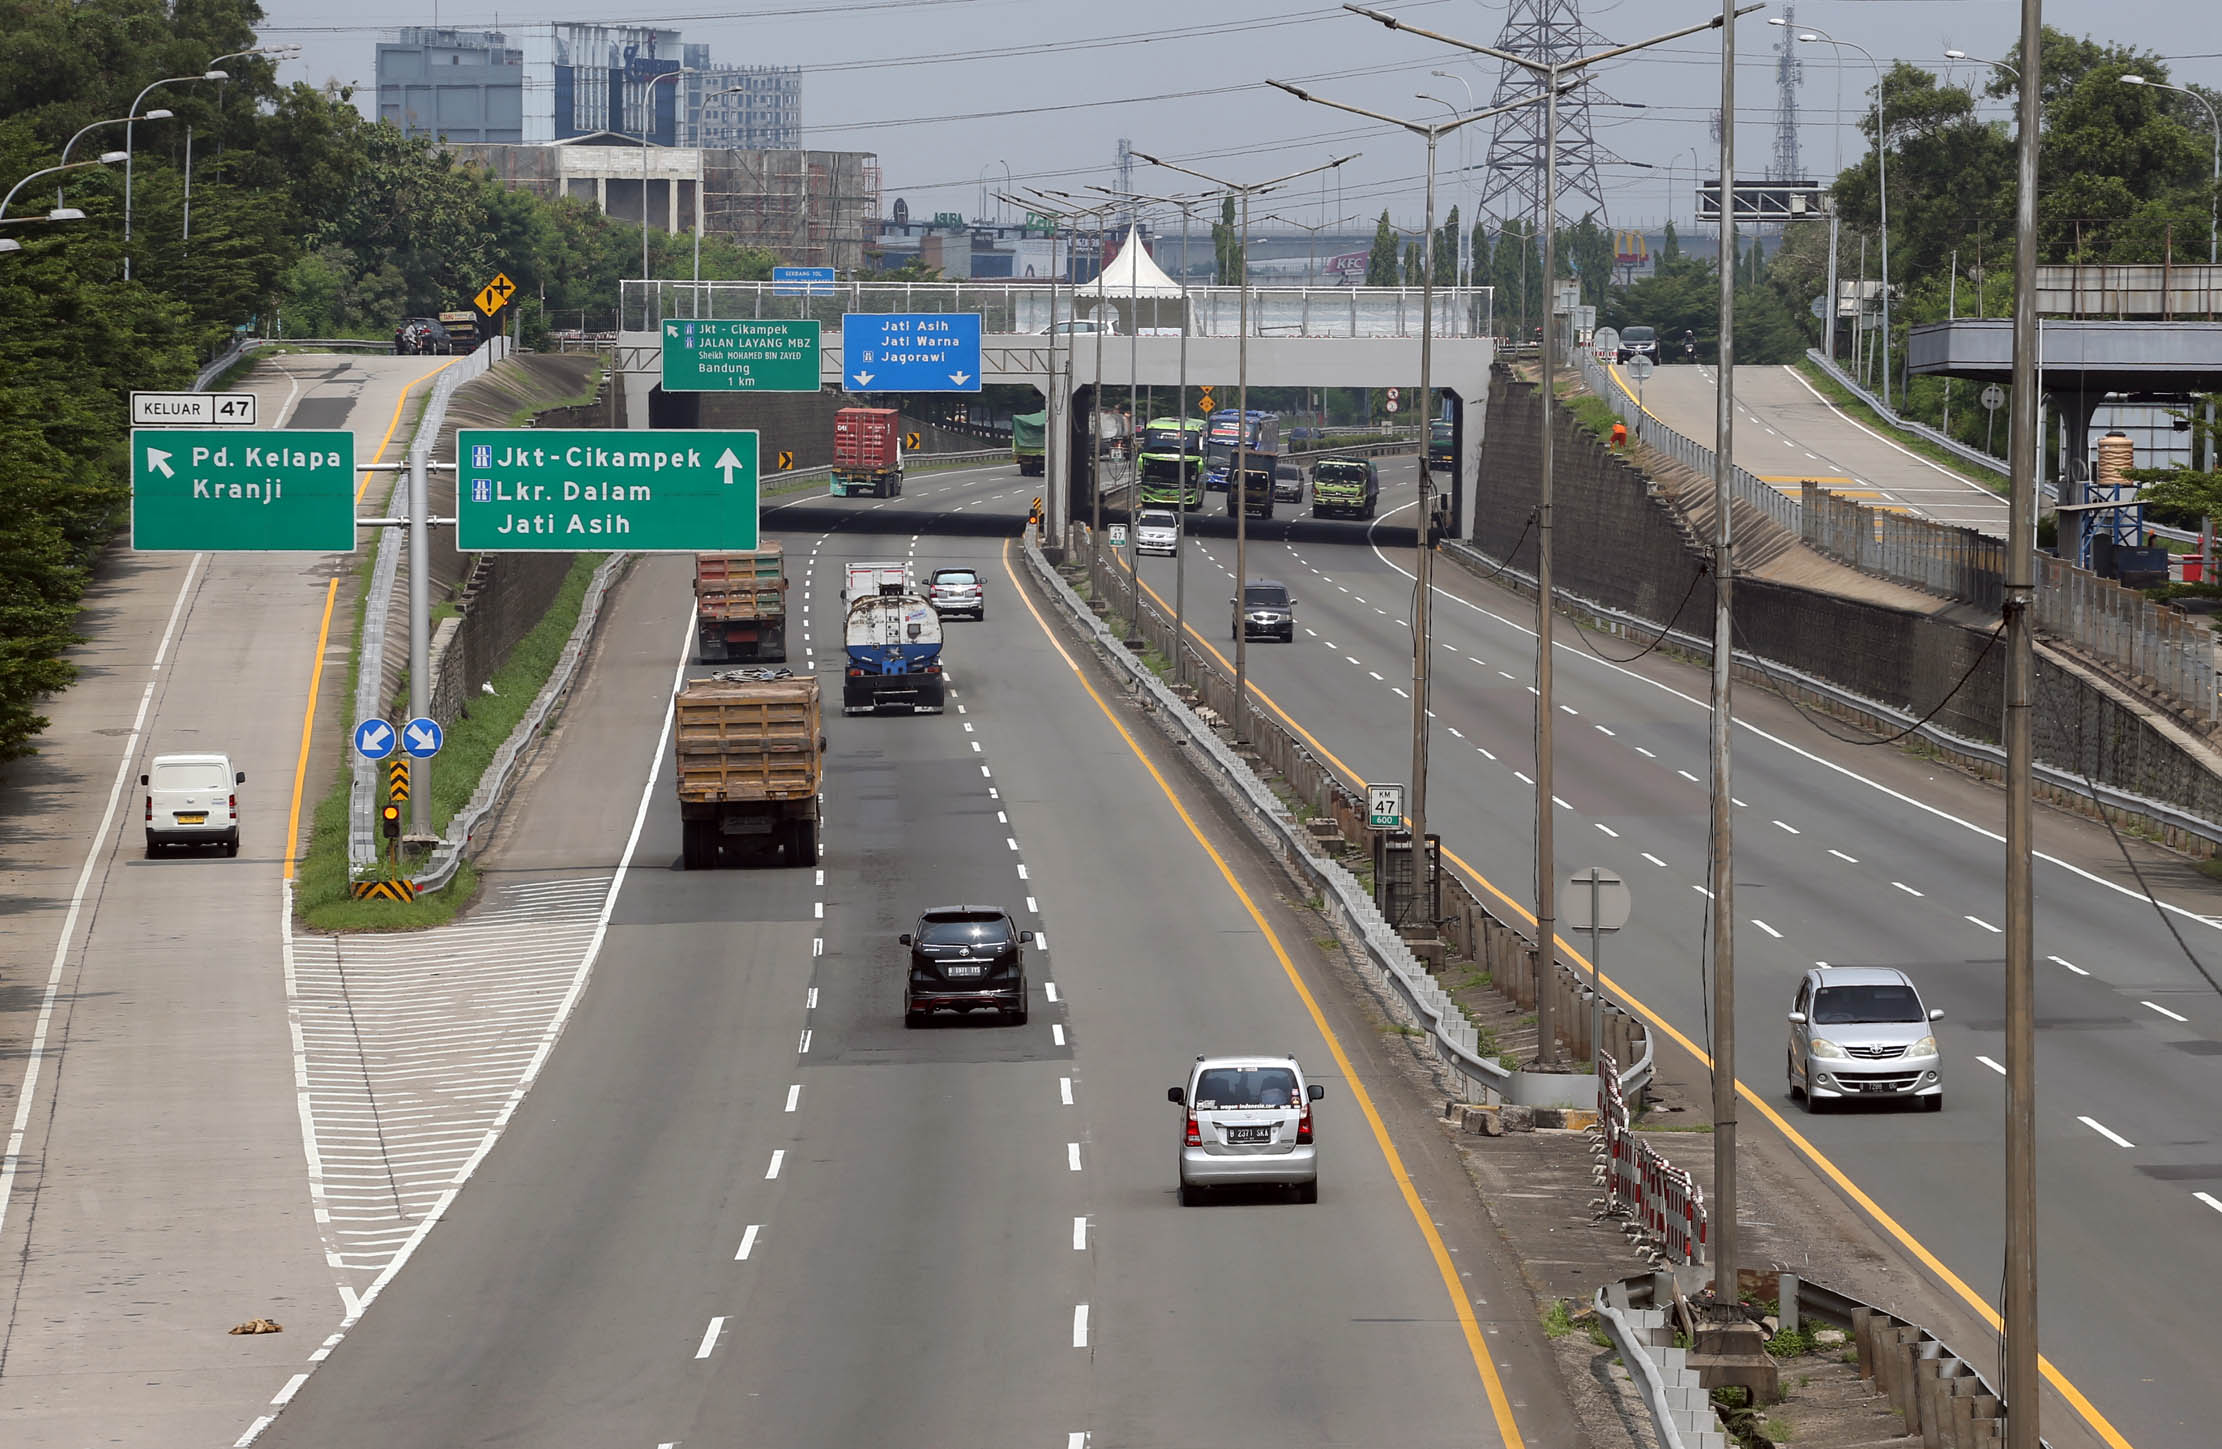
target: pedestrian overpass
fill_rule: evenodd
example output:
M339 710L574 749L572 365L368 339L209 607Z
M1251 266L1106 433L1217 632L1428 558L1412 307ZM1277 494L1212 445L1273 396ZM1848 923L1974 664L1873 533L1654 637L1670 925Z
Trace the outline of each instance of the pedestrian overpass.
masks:
M625 281L614 365L625 390L626 416L639 428L673 412L660 391L662 321L693 319L816 318L821 324L822 385L841 388L843 314L978 312L982 318L981 383L1033 385L1049 410L1044 500L1053 537L1090 501L1085 419L1094 392L1110 407L1132 386L1170 390L1186 379L1191 390L1210 383L1218 409L1236 406L1243 287L1190 287L1184 296L1122 295L1115 282L1100 295L1091 285L1052 288L1044 282L819 283L804 297L793 283ZM1249 287L1247 373L1252 387L1416 388L1420 375L1421 288ZM1432 386L1447 399L1455 426L1456 468L1448 487L1452 534L1463 534L1464 481L1476 478L1494 342L1491 288L1442 287L1434 292ZM1118 328L1116 335L1064 330L1076 308L1081 322L1103 321Z

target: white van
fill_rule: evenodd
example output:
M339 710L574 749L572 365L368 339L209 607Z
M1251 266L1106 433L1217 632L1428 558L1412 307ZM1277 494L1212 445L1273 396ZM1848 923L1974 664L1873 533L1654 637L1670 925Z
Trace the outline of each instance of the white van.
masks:
M185 753L156 756L140 779L145 791L146 854L150 859L169 846L222 845L226 856L237 856L239 845L237 786L244 784L245 774L234 769L228 756L220 753Z

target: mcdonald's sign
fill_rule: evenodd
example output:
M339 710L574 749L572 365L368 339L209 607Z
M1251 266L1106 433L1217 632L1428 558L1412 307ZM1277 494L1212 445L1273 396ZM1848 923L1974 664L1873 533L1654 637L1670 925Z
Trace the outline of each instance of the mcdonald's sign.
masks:
M1615 261L1617 265L1637 266L1647 263L1651 258L1646 234L1638 230L1615 230L1614 235Z

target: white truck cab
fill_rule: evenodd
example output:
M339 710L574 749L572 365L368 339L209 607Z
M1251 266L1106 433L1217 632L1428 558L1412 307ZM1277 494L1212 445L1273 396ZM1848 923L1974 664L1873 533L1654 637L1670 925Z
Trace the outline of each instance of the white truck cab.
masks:
M171 846L220 845L227 856L237 856L239 845L237 786L244 784L245 773L235 770L228 756L220 753L180 753L156 756L140 779L145 798L144 821L147 857L152 858Z

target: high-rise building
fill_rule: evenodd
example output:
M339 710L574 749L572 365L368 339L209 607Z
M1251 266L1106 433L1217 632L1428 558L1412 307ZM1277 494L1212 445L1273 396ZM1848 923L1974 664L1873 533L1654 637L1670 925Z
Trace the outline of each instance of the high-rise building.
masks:
M462 143L513 143L523 140L524 53L510 46L503 32L404 26L393 41L376 44L377 117L410 135L426 135Z
M678 118L683 105L675 93L684 82L655 83L655 78L682 68L683 41L679 31L653 27L559 22L534 26L525 34L526 106L523 140L546 141L606 133L639 137L645 132L650 143L668 146L679 143Z
M685 105L679 119L682 144L745 150L798 149L801 145L801 69L793 67L713 65L707 45L685 45L682 59L689 72L678 84L686 89Z

